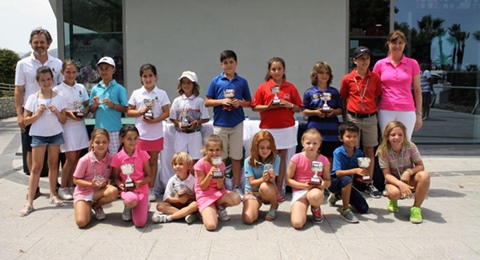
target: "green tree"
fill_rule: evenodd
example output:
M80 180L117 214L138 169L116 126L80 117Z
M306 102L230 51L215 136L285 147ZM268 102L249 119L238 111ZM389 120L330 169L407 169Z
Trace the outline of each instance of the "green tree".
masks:
M418 38L418 43L422 46L419 46L418 51L423 53L418 53L419 57L423 57L423 60L420 61L423 62L432 63L430 48L433 38L443 35L444 31L442 25L445 20L441 18L434 18L433 19L431 15L427 15L416 21L419 29ZM439 38L439 44L440 56L443 57L442 42L440 36Z
M452 26L448 28L449 34L453 37L455 38L454 47L452 57L452 64L454 65L454 69L459 70L461 70L462 66L465 47L465 42L469 37L470 35L471 34L461 30L461 25L459 24L453 24Z
M0 83L3 83L14 84L15 72L15 68L16 64L20 59L18 54L11 50L7 49L0 49Z

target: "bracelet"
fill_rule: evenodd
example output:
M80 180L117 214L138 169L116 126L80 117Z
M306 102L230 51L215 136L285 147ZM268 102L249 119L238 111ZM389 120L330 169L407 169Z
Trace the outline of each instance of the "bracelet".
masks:
M406 169L406 171L408 171L411 177L413 174L413 170L410 168Z

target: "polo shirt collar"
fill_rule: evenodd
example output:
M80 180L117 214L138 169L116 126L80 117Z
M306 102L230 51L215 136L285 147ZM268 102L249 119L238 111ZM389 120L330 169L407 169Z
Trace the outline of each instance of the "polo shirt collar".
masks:
M143 86L141 87L142 93L150 94L153 93L158 95L158 89L155 85L152 91L150 92L147 91L145 87L146 86L141 85Z
M103 162L107 164L108 164L108 160L110 156L110 153L109 155L107 151L107 153L103 159L99 161L95 156L94 152L92 151L90 151L87 155L89 160L90 160L91 163L98 162L98 163Z
M358 73L358 72L357 68L353 68L355 69L352 72L353 76L356 78L361 78L361 77ZM369 70L367 70L367 72L365 76L365 78L370 77L372 72Z
M407 58L406 57L403 53L401 60L400 58L399 64L404 63L406 63ZM387 62L391 64L392 64L390 56L388 56L388 58Z
M106 89L116 84L116 80L114 79L113 79L109 82L108 86L105 87L105 89ZM102 79L99 83L99 85L103 87L104 83L103 85L103 81Z
M340 152L344 155L349 158L351 158L347 151L346 150L344 145L342 143ZM357 151L358 148L356 147L354 147L354 151L353 155L355 155Z
M238 80L238 76L236 72L235 73L235 74L231 81ZM221 73L222 79L227 79L230 80L225 76L225 72L223 72Z
M183 100L188 100L186 99L191 100L192 100L196 98L197 97L193 94L189 97L188 97L184 94L182 94L181 97Z

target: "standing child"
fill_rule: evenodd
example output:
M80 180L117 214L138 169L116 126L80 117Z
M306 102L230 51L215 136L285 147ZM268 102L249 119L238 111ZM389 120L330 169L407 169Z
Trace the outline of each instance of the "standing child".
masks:
M340 124L339 129L339 138L343 145L334 150L333 165L331 173L332 184L329 189L330 193L328 200L330 206L334 206L336 202L341 198L343 203L340 216L346 221L352 223L358 223L358 220L350 208L350 204L361 214L368 212L369 207L362 195L353 185L353 179L355 174L362 176L368 175L368 172L366 168L360 168L358 164L358 157L364 157L363 152L356 147L358 140L359 128L354 124L350 122Z
M58 176L58 159L60 145L64 143L62 132L63 132L62 124L66 122L65 101L62 96L52 90L53 78L53 74L51 70L48 66L42 66L37 69L36 75L36 79L40 87L39 91L29 96L25 104L24 119L25 125L31 125L29 135L32 136L32 168L30 169L29 184L27 199L27 203L19 213L22 217L27 216L34 210L33 205L34 196L39 183L40 174L43 167L45 152L48 148L48 156L50 196L50 200L55 206L59 207L64 205L62 201L58 199L56 192L56 187Z
M137 146L139 136L139 132L134 125L125 125L120 129L119 138L122 144L119 149L118 153L112 158L111 166L113 167L113 178L117 187L121 190L120 194L125 206L121 217L125 221L133 220L134 225L139 228L143 227L147 223L148 207L148 195L149 193L148 184L151 179L151 174L149 162L149 156L147 152L139 149ZM130 174L130 178L133 182L133 186L130 190L126 185L127 176L125 172L127 167L134 171Z
M138 149L147 151L150 157L149 162L151 173L151 180L149 183L149 201L155 201L156 199L153 189L158 169L158 162L159 152L163 150L164 138L162 121L169 117L169 106L170 102L166 92L160 89L155 85L157 78L157 71L155 66L151 64L143 64L140 69L140 76L143 86L133 92L128 103L128 116L132 117L136 117L135 125L139 132Z
M229 156L232 164L233 180L233 191L241 196L242 192L240 188L241 168L241 160L243 157L243 122L245 118L243 107L250 107L251 98L248 83L245 79L237 75L236 68L238 64L236 53L230 50L225 50L220 55L220 59L223 72L219 75L213 78L207 90L205 104L206 107L214 107L214 116L213 120L214 130L214 134L218 135L222 140L223 146L223 152L222 157L225 161Z
M120 146L120 143L118 138L120 129L122 126L121 118L122 114L127 112L127 98L126 89L121 85L116 82L113 78L115 71L115 61L110 57L102 57L97 64L99 73L102 79L99 83L92 88L90 95L90 100L89 104L91 113L95 113L95 128L104 128L109 132L110 140L109 149L109 153L113 155L117 153Z
M73 175L82 150L87 148L89 140L88 135L83 117L88 114L89 110L88 102L89 100L88 94L83 84L76 83L75 79L77 75L78 68L75 62L71 60L66 60L62 66L62 73L64 77L64 81L53 89L62 95L66 102L66 111L67 119L65 124L63 124L63 136L65 143L60 146L60 151L65 153L66 157L66 161L63 165L62 171L61 186L58 191L58 196L64 200L72 200L74 191Z
M205 106L203 99L198 96L200 87L198 83L197 75L191 71L184 71L178 80L177 91L180 96L173 101L170 111L170 119L175 126L176 132L174 143L174 151L177 152L183 151L188 153L192 158L194 164L202 157L201 150L203 140L201 130L203 124L209 122L209 113Z
M74 194L74 209L75 221L78 227L82 228L87 226L91 219L91 212L93 208L96 220L103 220L107 217L101 206L111 203L116 200L118 196L118 190L110 184L111 167L110 169L111 156L108 152L109 136L107 131L101 128L92 131L90 145L91 150L80 159L73 175L74 183L76 186Z
M297 135L295 129L295 124L294 113L300 112L303 105L297 89L292 83L286 81L285 68L285 62L282 58L274 57L269 60L268 65L267 73L265 77L265 82L260 85L256 91L252 103L253 110L260 112L260 128L267 130L273 135L276 142L276 146L280 155L281 161L278 178L276 178L277 194L277 201L281 202L285 201L283 194L286 164L287 150L297 145Z
M378 129L377 106L381 93L381 84L380 77L369 70L371 59L371 52L367 47L361 46L355 49L353 58L353 62L357 67L343 77L340 90L340 94L343 99L344 113L343 117L345 121L354 123L359 129L359 136L357 146L359 148L361 140L362 149L366 157L369 157L372 162L367 169L367 172L370 177L368 181L361 185L357 182L354 183L356 187L362 188L365 187L365 192L375 198L381 198L381 194L373 184L374 166L375 157L374 156L374 147L378 145Z
M267 130L262 130L254 135L250 151L250 156L246 158L244 163L246 180L245 192L242 216L243 220L246 224L251 224L258 218L259 210L263 203L270 204L270 209L267 214L266 220L271 221L275 219L278 207L278 203L276 199L275 177L278 176L280 162L280 157L277 153L275 141L272 135Z
M413 205L410 209L410 221L413 223L420 223L423 221L420 208L429 190L430 184L430 175L424 168L423 162L420 154L415 144L409 141L407 137L407 130L404 124L398 121L392 121L386 125L383 134L383 139L377 150L380 166L387 182L386 187L388 200L388 211L397 212L399 211L397 200L401 199L414 197L414 201Z
M240 196L234 192L228 191L224 188L225 170L225 165L222 161L220 165L214 165L212 159L221 156L223 147L222 140L218 135L209 135L204 141L204 150L205 156L198 161L194 166L195 174L195 193L200 214L201 214L204 225L208 231L212 231L216 229L218 224L217 213L219 219L223 221L229 220L230 218L225 208L230 206L234 206L240 204L241 200ZM219 171L221 172L221 177L214 177L214 173Z
M184 218L187 223L190 224L196 220L198 208L195 199L195 179L191 172L193 168L193 161L189 154L182 152L176 152L171 160L171 164L174 171L175 175L170 178L167 184L164 196L163 197L163 202L159 202L156 207L159 212L154 214L152 217L152 222L159 223L169 222L173 220Z
M314 128L306 130L303 134L301 139L303 151L294 155L291 159L287 171L287 177L286 179L287 185L291 186L293 191L291 205L291 223L294 228L299 229L305 225L307 217L307 210L309 205L311 206L312 220L315 223L322 223L324 218L320 206L323 202L324 196L323 190L329 187L331 183L329 174L330 170L330 163L327 157L321 155L319 151L322 141L322 135ZM312 168L312 161L323 163L322 171L317 173L321 183L311 183L311 179L315 174Z
M321 152L332 162L333 151L342 144L338 141L338 132L339 120L337 116L342 114L342 103L338 90L330 85L333 78L332 70L329 64L323 61L319 61L314 64L310 77L312 87L305 91L303 101L303 115L308 117L307 129L312 128L316 128L322 135L322 143ZM321 99L324 93L330 94L330 100ZM322 109L325 103L332 109L329 111L323 111Z

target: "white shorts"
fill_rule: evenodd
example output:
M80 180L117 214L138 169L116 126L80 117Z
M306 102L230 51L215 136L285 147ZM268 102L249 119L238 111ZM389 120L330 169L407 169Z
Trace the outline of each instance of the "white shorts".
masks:
M291 204L292 206L294 202L295 202L301 198L306 198L306 196L309 190L299 190L297 191L293 191L292 193L292 197Z
M197 131L199 132L186 133L180 132L176 132L174 143L174 149L175 153L180 152L182 151L187 153L191 156L193 160L198 160L203 157L202 153L201 152L203 138L202 140L202 135L201 131Z
M82 201L93 202L93 198L94 192L91 193L81 198L75 200L74 203L74 204L79 201Z
M296 147L297 145L297 133L295 130L295 126L291 126L291 127L275 129L264 129L262 130L266 130L272 134L274 138L277 150L290 149L288 148Z

